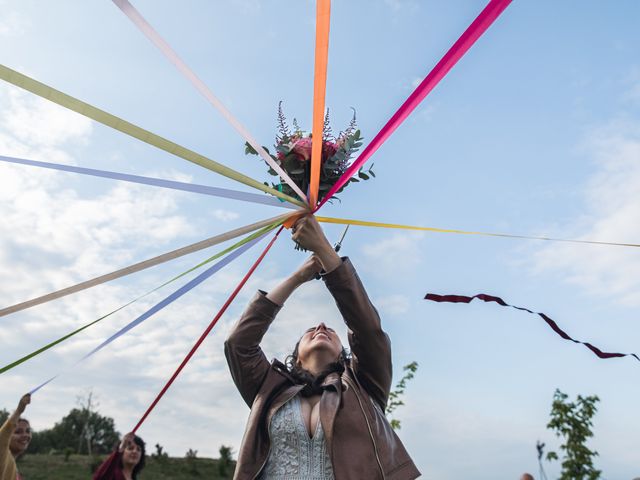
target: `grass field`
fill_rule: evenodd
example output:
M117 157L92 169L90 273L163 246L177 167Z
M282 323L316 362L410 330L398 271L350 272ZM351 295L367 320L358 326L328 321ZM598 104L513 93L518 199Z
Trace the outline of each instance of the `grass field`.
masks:
M103 460L106 456L101 457L95 460L85 455L71 455L67 462L64 455L27 455L18 461L18 467L25 480L86 480L91 479L91 466L93 462ZM147 463L139 478L143 480L174 480L204 478L209 480L226 479L231 478L233 472L229 472L229 476L221 477L218 471L218 460L203 458L190 459L182 458L173 458L159 459L147 457Z

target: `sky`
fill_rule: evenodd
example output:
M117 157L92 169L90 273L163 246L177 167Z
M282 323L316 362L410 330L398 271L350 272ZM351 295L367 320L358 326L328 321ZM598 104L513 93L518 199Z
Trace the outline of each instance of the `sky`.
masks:
M549 316L571 335L608 351L640 353L640 252L634 248L352 227L341 250L353 260L392 340L395 382L402 377L402 366L417 360L419 369L396 416L403 423L399 434L426 479L515 479L526 470L538 476L536 440L556 450L561 442L546 428L554 391L600 397L590 446L600 453L595 462L606 480L630 479L640 475L640 363L630 357L601 361L583 346L561 340L537 316L491 304L437 304L423 300L425 293L491 294ZM372 158L377 178L345 189L340 201L321 209L327 216L445 228L640 244L640 38L638 1L515 1ZM0 307L8 306L280 213L283 209L0 163ZM3 64L262 181L270 179L260 159L244 156L244 141L111 2L0 0L0 57ZM132 2L260 143L272 146L279 100L288 118L311 130L315 6L311 0L137 1ZM60 371L62 375L35 395L27 413L35 430L51 427L91 390L102 414L113 417L120 433L131 429L260 252L263 243L87 361L73 366L86 352L187 281L160 289L65 343L0 376L0 407L13 408L21 395ZM346 128L354 107L365 142L371 139L481 10L486 1L335 0L332 7L327 96L334 132ZM283 235L139 432L149 445L161 444L174 457L192 448L201 456L216 456L221 444L239 447L248 411L231 382L221 347L226 336L257 288L269 290L305 259ZM246 187L2 82L0 86L0 154L251 191ZM0 319L0 364L6 364L145 293L218 251L220 246ZM323 321L346 332L332 299L320 281L302 287L287 303L262 344L268 357L284 358L307 326ZM549 478L558 477L559 462L544 462ZM343 227L330 225L324 230L333 243Z

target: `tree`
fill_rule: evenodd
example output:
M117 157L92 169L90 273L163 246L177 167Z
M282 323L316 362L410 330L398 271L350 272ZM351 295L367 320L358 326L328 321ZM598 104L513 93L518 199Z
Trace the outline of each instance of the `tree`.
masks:
M536 448L538 456L538 460L540 475L540 479L543 480L547 480L547 478L543 465L543 459L545 443L543 443L538 440L536 443Z
M189 466L189 470L191 474L195 475L199 474L199 472L197 466L197 450L190 449L186 452L185 456L187 463Z
M418 368L418 363L414 361L403 367L403 371L406 372L400 381L396 385L394 390L390 392L386 413L387 417L390 418L390 425L395 430L399 430L401 427L401 421L396 419L391 419L391 414L395 411L397 407L404 405L404 402L401 398L405 391L407 382L413 378Z
M168 452L164 450L164 446L163 448L159 443L155 443L155 453L151 454L151 457L155 459L160 464L166 464L168 461L169 457Z
M5 409L1 409L0 412L0 426L4 423L9 416L11 414Z
M77 452L82 453L82 445L86 440L87 452L90 456L92 453L92 445L91 440L92 434L90 422L91 413L97 406L93 401L93 393L90 389L85 399L81 396L77 396L77 404L80 406L85 418L83 427L78 442Z
M102 416L96 412L88 412L83 409L74 408L50 429L34 432L29 451L33 453L49 453L53 451L63 451L70 447L75 453L81 453L85 450L93 454L108 454L118 442L121 435L115 429L114 419Z
M233 465L233 454L232 447L222 445L219 450L218 472L220 476L224 478L229 477L231 473L231 469Z
M599 454L586 446L586 441L593 436L592 428L593 424L592 419L597 411L596 404L600 399L596 396L583 397L579 394L575 402L567 402L568 396L557 389L554 394L551 412L551 419L546 427L555 431L556 436L565 438L560 448L565 452L562 461L562 470L560 480L598 480L602 472L593 466L593 458ZM547 452L547 460L558 460L557 452Z

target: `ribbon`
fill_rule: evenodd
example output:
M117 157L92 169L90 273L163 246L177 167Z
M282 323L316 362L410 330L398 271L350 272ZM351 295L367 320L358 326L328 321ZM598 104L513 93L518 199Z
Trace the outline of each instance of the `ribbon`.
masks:
M144 129L111 114L72 97L5 66L0 64L0 78L12 84L60 105L137 139L231 179L286 200L306 209L306 204L297 199L293 198L243 174Z
M136 432L175 380L208 335L250 277L261 262L276 240L284 227L280 227L270 242L229 297L221 309L216 315L208 326L185 357L179 366L145 412L132 431L134 433Z
M17 164L32 166L93 176L118 180L195 193L273 206L288 208L296 208L288 203L283 203L283 200L263 195L216 187L141 176L108 171L37 161L17 158L0 155L0 161Z
M107 282L166 262L209 247L251 232L276 222L283 221L287 218L287 214L254 223L207 239L137 263L66 288L7 307L0 310L0 317L13 313L69 295Z
M325 106L327 71L330 22L330 10L331 4L330 0L317 0L316 11L316 34L315 57L314 90L313 111L311 168L310 181L309 204L312 209L317 205L319 187L323 138L323 133Z
M351 225L371 227L425 231L441 233L449 233L469 235L477 235L508 238L537 240L574 243L616 246L631 247L640 247L640 244L610 242L586 240L568 239L510 234L460 230L454 229L446 229L431 227L426 227L407 225L375 222L358 220L316 216L316 218L319 222L335 224Z
M511 0L491 0L485 8L443 57L374 138L365 148L356 160L330 190L316 209L320 208L327 201L350 179L399 126L437 85L440 81L463 56L477 40L491 25L511 2Z
M253 137L246 129L231 113L203 82L184 62L171 47L155 30L128 0L112 0L134 24L189 81L223 116L236 130L284 180L288 183L295 192L306 202L307 198L297 185L269 154Z
M207 269L138 317L123 327L86 354L75 363L74 367L90 357L149 318L156 313L179 298L227 265L245 252L267 234L265 231L262 235L248 242L230 253L229 255ZM62 374L58 373L29 392L32 395Z
M572 338L558 326L556 322L543 313L532 311L526 308L515 306L508 304L499 297L484 294L480 294L472 296L452 295L442 295L427 293L424 299L437 302L462 303L469 303L476 298L485 302L494 302L505 307L509 307L536 315L540 316L554 332L564 339L574 343L581 344L587 347L597 356L601 359L605 359L631 356L640 362L640 357L634 353L625 354L621 353L616 353L604 352L590 343L576 340Z
M265 234L269 231L273 230L278 224L274 224L260 230L250 235L233 245L209 258L195 266L167 281L161 285L132 300L103 316L40 348L1 368L0 369L0 375L25 362L51 348L59 344L112 315L141 299L153 293L158 290L206 264L226 254L256 238Z

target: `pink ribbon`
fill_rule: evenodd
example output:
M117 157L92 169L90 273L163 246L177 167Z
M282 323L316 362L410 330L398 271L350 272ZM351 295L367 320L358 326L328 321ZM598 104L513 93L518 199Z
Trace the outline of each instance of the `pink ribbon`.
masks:
M316 211L340 189L363 165L436 86L441 80L508 6L512 0L491 0L485 8L415 90L362 152L357 159L330 190L315 210Z

